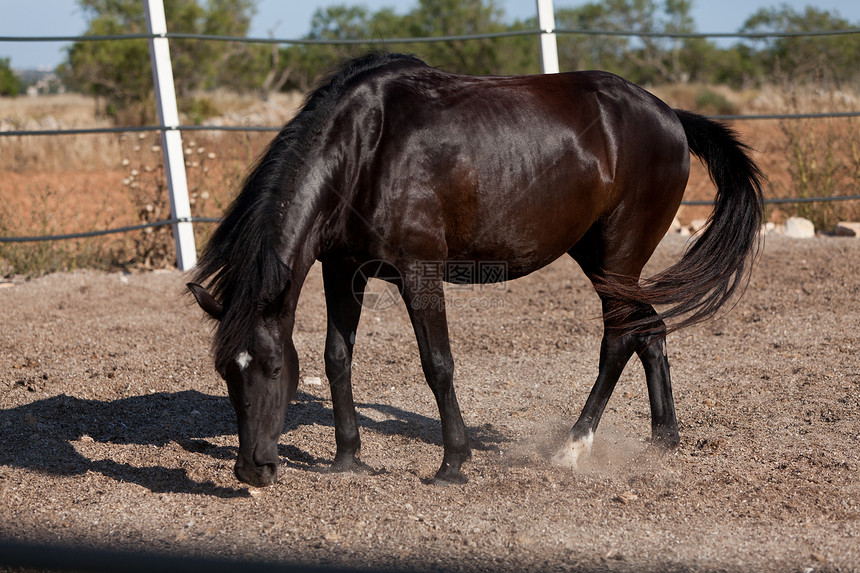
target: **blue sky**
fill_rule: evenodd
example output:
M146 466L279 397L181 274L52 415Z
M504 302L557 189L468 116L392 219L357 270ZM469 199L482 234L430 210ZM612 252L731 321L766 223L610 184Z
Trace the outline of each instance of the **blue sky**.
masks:
M75 0L0 0L0 36L64 36L81 34L87 29L83 16ZM313 12L318 8L333 4L349 4L364 5L373 11L383 7L390 7L403 14L416 4L416 0L259 0L257 15L252 23L251 36L266 36L271 32L277 37L290 38L299 37L307 33ZM736 32L748 16L760 8L786 4L799 9L811 3L822 9L833 10L854 23L860 25L860 0L696 0L693 11L698 32ZM10 58L13 68L54 67L63 60L65 43L20 43L0 42L0 57ZM536 0L498 0L509 19L522 19L536 15ZM584 4L585 0L555 0L556 8Z

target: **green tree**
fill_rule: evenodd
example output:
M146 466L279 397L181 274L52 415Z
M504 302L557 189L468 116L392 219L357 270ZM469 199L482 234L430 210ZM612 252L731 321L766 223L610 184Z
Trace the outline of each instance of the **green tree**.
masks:
M0 58L0 96L10 96L15 97L22 91L22 83L20 79L10 67L10 60L7 58Z
M631 31L646 34L640 37L596 35L563 35L559 43L560 62L565 70L597 68L612 71L638 83L657 83L687 81L691 80L690 63L703 61L714 48L707 40L655 37L647 34L688 33L695 31L691 14L692 0L604 0L600 2L593 2L574 8L559 10L556 15L557 28L564 29L603 30L616 32Z
M625 75L624 55L629 49L630 41L629 37L582 34L559 34L558 39L559 64L562 70L567 71L602 69ZM605 3L591 2L575 8L563 8L555 12L556 27L560 29L573 30L604 30L611 29L609 8Z
M100 42L76 42L69 48L67 61L60 67L66 83L73 89L98 96L107 102L106 110L113 115L121 115L123 120L144 122L152 120L151 96L153 91L148 44L145 40L117 40ZM197 0L173 0L164 4L169 31L173 32L246 36L257 0L210 0L202 7ZM176 88L181 101L194 90L211 87L232 75L225 64L244 48L231 43L190 40L173 40L171 44L171 55ZM145 33L146 25L143 3L138 0L77 0L88 21L87 35L105 35Z
M838 86L857 77L857 62L860 57L860 36L859 35L809 36L774 38L750 41L750 45L756 49L760 67L790 83L809 82ZM745 23L742 30L746 32L803 32L852 28L851 23L836 13L809 6L799 12L786 4L776 8L765 8L754 13Z
M311 87L322 74L330 70L341 61L375 48L395 52L416 53L432 65L451 71L477 75L494 74L534 73L539 70L537 39L533 36L478 40L458 40L435 43L381 44L377 40L405 37L449 36L500 32L535 27L533 21L517 22L508 26L504 21L504 14L494 0L419 0L418 4L406 14L400 15L389 9L372 12L360 5L334 5L317 10L312 19L310 33L305 37L316 40L368 39L368 43L344 45L300 45L282 49L280 59L285 70L289 70L290 78L288 85L305 91Z
M368 43L339 45L321 44L305 44L290 46L280 50L279 58L283 71L274 73L287 80L283 83L287 88L308 91L313 87L320 77L329 72L341 62L349 58L355 57L373 48L397 51L401 46L374 44L374 40L392 38L401 35L402 18L390 9L385 8L371 14L365 6L333 5L316 10L312 17L310 31L304 38L314 40L336 40L369 39Z
M405 24L410 36L425 37L491 33L501 32L507 30L503 20L504 13L497 5L495 0L419 0L417 7L407 15ZM486 74L497 73L501 64L496 46L497 40L457 40L424 44L420 46L420 52L429 63L453 72L477 74Z

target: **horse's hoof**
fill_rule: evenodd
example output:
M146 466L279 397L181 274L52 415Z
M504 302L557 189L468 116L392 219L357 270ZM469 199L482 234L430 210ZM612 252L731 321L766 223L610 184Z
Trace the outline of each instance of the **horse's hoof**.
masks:
M461 485L468 482L468 478L459 470L443 464L443 466L436 474L431 483L435 485L447 486L450 485Z
M329 472L334 473L350 473L364 475L369 475L375 472L373 470L370 466L358 459L353 457L338 459L334 461L329 469Z
M655 446L665 450L673 450L678 447L680 440L677 430L673 431L672 430L664 432L657 432L653 433L651 438L650 443Z
M551 457L550 462L554 465L573 469L577 469L579 461L584 460L591 453L594 434L590 430L586 436L576 439L569 435L564 445Z

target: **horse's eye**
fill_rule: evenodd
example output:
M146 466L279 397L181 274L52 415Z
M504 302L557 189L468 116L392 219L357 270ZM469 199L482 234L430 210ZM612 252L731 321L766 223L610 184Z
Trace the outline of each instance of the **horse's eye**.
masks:
M271 374L271 378L279 378L282 370L282 367L279 366L274 368Z

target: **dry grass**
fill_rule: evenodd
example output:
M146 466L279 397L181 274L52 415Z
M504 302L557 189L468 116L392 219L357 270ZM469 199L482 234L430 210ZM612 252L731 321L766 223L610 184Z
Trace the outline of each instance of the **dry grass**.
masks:
M133 134L0 137L0 232L4 236L36 236L81 232L169 219L169 204L163 170L160 136L156 133ZM17 274L34 275L81 266L103 268L153 268L174 266L172 229L165 227L103 238L45 243L0 244L0 275ZM198 216L218 216L235 194L246 171L272 133L201 132L185 134L186 166L193 215ZM83 127L110 127L110 123L97 115L95 101L74 94L34 98L0 98L0 130L69 129ZM281 95L264 102L251 98L218 93L211 95L211 104L224 113L212 124L279 125L289 120L302 100L296 95ZM195 225L200 244L212 229L209 224Z
M773 197L828 197L860 194L860 133L857 118L826 118L822 119L796 119L773 122L776 130L767 160L766 172L772 174L769 195ZM751 103L755 112L793 114L856 111L860 110L860 96L853 92L816 90L806 86L778 90L772 87L766 89ZM781 207L788 214L801 216L812 220L817 229L830 230L841 220L857 220L860 216L860 201L799 203Z
M819 197L860 194L860 133L857 120L850 118L827 119L757 120L731 122L752 149L752 154L768 178L764 193L768 198ZM850 91L821 91L809 86L782 88L775 86L739 91L722 86L669 85L655 88L653 92L673 106L708 114L767 114L836 112L860 110L860 95ZM785 204L768 208L768 219L779 223L794 215L810 218L819 230L830 231L839 220L860 220L860 201ZM713 197L714 189L704 168L695 162L686 194L687 199L709 199ZM682 223L708 216L708 207L683 207L679 215Z
M118 151L116 136L98 135L71 135L67 136L12 136L0 137L0 170L19 173L55 171L80 171L109 169L115 162ZM111 127L110 122L96 113L96 103L94 99L75 94L65 94L40 97L0 98L0 131L44 130Z

